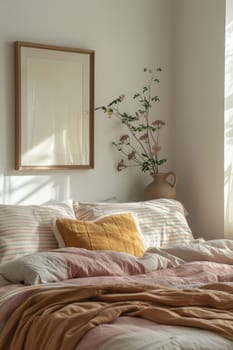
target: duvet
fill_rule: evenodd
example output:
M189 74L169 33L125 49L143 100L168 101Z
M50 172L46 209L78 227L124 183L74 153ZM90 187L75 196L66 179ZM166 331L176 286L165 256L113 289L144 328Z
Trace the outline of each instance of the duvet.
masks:
M139 259L126 254L105 251L93 252L72 248L60 249L45 253L35 254L33 259L29 256L15 262L15 267L10 263L1 266L1 272L7 279L0 284L0 350L34 349L39 350L72 349L81 350L92 349L99 350L132 349L206 349L233 349L233 245L231 241L222 240L218 241L200 242L164 249L152 249L146 252L145 256Z

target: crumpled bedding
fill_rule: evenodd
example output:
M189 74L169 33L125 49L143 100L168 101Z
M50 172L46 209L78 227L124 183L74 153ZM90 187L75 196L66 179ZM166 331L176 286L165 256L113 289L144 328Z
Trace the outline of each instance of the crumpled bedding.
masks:
M233 265L233 243L229 240L217 240L211 241L197 240L190 243L168 248L149 248L141 258L125 253L110 251L97 250L93 251L79 248L65 248L57 249L47 252L41 252L28 255L22 257L1 265L1 272L3 277L11 282L18 283L22 282L28 285L62 281L73 278L101 276L113 276L136 275L173 267L177 267L187 262L202 261Z
M138 317L166 325L176 325L210 330L232 341L233 337L233 286L222 284L207 285L199 288L187 289L168 288L155 285L149 286L124 284L120 285L113 284L104 287L100 286L88 286L84 287L72 286L61 287L57 289L53 288L42 289L38 287L31 290L25 302L18 306L3 329L0 340L0 349L8 350L19 349L29 350L33 348L40 350L74 349L83 336L97 326L112 322L122 316Z
M76 349L77 350L89 350L93 349L93 342L95 345L94 349L101 350L140 350L144 349L149 350L232 350L233 346L232 341L226 339L210 331L187 327L163 325L139 318L135 318L124 316L109 324L103 324L94 328L82 339Z
M20 283L16 284L0 284L0 331L4 332L14 319L18 306L25 304L36 290L39 296L52 290L59 292L65 287L79 288L89 288L94 289L98 286L104 288L110 285L116 286L123 285L130 287L149 288L156 285L160 288L167 287L176 288L176 292L183 289L193 292L195 288L199 288L204 285L213 290L216 283L226 289L233 284L233 241L225 240L208 241L198 240L191 243L164 249L150 248L139 263L144 267L144 272L138 270L136 274L125 272L116 276L112 273L107 275L94 275L86 273L85 277L66 278L60 282L40 284L36 286L26 286ZM158 317L152 321L139 318L139 315L128 315L124 313L109 323L104 322L89 331L81 337L79 342L71 347L60 346L59 350L68 350L72 349L81 350L119 350L136 350L143 346L147 350L157 349L196 350L228 350L233 349L233 341L216 329L208 330L200 329L200 325L189 324L176 325L162 324ZM218 312L221 320L217 324L224 327L228 321L224 320L224 311L229 312L230 323L232 320L232 312L233 292L228 293L229 303L225 311L221 309L223 305L220 300ZM30 326L34 327L40 316L32 318L26 327L30 334ZM20 331L15 324L14 331L9 332L11 336ZM55 334L52 335L62 341L64 334ZM50 349L49 344L44 344L43 350ZM186 305L185 311L187 307L188 300L181 302ZM161 314L157 310L153 317ZM30 343L31 348L37 348L34 344ZM47 314L46 307L42 317ZM90 303L90 297L85 302ZM6 350L5 345L0 350ZM124 258L120 263L124 265ZM57 298L63 300L61 295ZM70 304L69 308L74 309ZM78 315L73 315L74 319Z
M170 266L179 265L185 262L198 261L210 261L218 263L227 264L233 264L233 241L224 239L205 241L203 239L194 240L194 241L187 244L160 249L158 248L149 248L146 252L161 256L168 260L168 265Z
M19 258L1 265L1 274L8 280L15 283L22 282L29 285L45 283L62 281L66 279L99 276L116 276L131 275L145 273L145 269L143 263L138 259L135 256L125 253L110 251L92 251L84 249L68 247L45 252L41 252L28 255Z

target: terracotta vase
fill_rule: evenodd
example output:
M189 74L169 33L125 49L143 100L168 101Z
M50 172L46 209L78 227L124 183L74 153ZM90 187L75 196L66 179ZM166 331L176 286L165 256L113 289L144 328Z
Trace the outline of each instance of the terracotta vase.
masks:
M153 174L151 173L152 178L153 176L153 181L149 184L146 187L144 193L144 199L147 200L162 198L175 199L176 197L176 191L177 177L175 173L173 172L168 172L166 173L159 173ZM168 180L169 177L169 182Z

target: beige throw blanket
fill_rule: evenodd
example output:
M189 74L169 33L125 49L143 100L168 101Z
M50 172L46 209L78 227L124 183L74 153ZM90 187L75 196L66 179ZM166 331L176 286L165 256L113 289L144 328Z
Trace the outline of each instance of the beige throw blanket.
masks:
M80 287L70 286L57 289L53 288L44 291L35 288L35 294L17 308L8 321L0 337L0 350L29 350L33 349L40 350L67 350L74 349L82 337L91 329L100 324L112 322L122 315L145 318L162 324L195 327L213 331L233 341L233 286L221 284L208 285L201 288L189 289L162 288L158 286L137 286L126 284L117 286L113 285L105 287Z

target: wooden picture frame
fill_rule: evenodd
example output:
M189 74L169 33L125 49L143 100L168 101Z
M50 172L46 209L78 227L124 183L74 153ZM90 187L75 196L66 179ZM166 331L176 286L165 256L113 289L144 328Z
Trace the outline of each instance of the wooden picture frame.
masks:
M95 51L91 50L17 41L15 45L15 170L32 170L87 169L94 168L94 63Z

